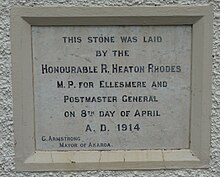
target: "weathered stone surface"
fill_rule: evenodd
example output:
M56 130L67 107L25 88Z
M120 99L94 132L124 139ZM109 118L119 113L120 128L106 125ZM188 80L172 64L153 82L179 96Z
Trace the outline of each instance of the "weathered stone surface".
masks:
M190 87L191 51L191 26L178 26L114 27L110 27L33 27L32 31L33 49L33 56L35 104L36 146L38 150L64 150L137 149L171 149L188 148L189 144Z

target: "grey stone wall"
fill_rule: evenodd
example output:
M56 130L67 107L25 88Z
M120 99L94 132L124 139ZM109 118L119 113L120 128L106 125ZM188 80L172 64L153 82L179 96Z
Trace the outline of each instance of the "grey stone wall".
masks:
M149 0L151 1L143 0L0 0L0 177L14 177L12 176L20 177L28 176L35 177L61 176L70 177L84 177L88 176L101 177L133 177L138 176L142 177L146 176L149 177L154 177L158 176L163 177L209 177L220 177L220 0L174 0ZM75 172L51 172L39 173L15 172L14 157L14 141L13 122L12 118L13 114L12 110L13 106L12 101L11 67L10 34L10 9L14 6L27 6L31 7L36 6L153 6L176 5L203 5L206 4L211 4L214 11L214 24L213 28L214 32L213 41L213 75L212 95L211 136L211 160L209 169L201 169L193 170L189 169L183 170L162 170L140 171L97 171Z

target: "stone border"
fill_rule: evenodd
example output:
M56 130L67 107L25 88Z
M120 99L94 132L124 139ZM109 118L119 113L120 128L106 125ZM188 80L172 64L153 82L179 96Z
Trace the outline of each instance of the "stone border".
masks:
M13 105L15 140L15 162L17 171L49 171L72 170L120 170L143 169L206 168L209 166L210 129L211 95L212 33L212 10L210 6L167 6L163 7L38 7L34 8L22 7L16 7L11 10L11 32L12 54L12 63L13 69L12 73L13 91ZM34 105L32 55L31 25L49 26L54 25L117 25L192 25L192 53L191 100L190 131L190 145L189 149L170 150L122 150L100 151L36 151L35 147L34 116Z

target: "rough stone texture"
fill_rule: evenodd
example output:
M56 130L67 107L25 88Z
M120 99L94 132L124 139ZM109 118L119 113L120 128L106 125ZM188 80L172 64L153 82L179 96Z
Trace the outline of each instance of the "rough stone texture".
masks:
M164 177L172 177L176 176L181 177L186 177L190 176L197 177L220 177L220 96L220 23L220 0L175 0L152 0L148 1L146 0L0 0L0 177L22 177L26 176L31 177L46 177L50 176L81 177L91 176L98 177L110 177L114 176L121 177L133 177L138 176L142 177L144 176L153 177L157 176ZM214 11L214 20L213 53L213 75L212 106L211 125L212 123L211 132L211 160L209 169L201 169L193 170L189 169L183 170L162 170L140 171L97 171L75 172L49 172L41 173L15 172L14 161L14 140L13 136L12 103L11 67L10 44L10 9L14 6L93 6L151 6L174 5L203 5L206 4L212 4Z

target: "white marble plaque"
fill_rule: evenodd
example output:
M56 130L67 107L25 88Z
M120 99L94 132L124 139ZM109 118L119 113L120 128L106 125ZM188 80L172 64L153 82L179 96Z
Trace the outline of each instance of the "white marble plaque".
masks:
M37 150L101 150L124 149L172 149L189 148L189 139L191 68L191 26L67 26L45 27L35 26L32 29L33 57L35 121L35 137Z

